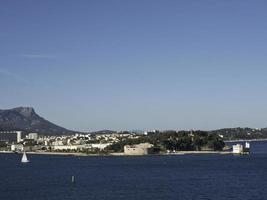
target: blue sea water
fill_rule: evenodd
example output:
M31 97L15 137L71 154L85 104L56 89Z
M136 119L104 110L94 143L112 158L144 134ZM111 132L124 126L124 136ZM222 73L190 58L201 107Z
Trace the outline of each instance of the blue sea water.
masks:
M89 200L94 199L101 200L105 199L110 200L117 200L121 199L134 200L144 199L151 200L161 200L165 199L176 200L210 200L267 200L267 142L252 142L252 153L248 156L220 155L192 155L158 156L122 157L80 157L33 155L28 155L31 162L27 164L20 164L21 155L11 154L0 154L0 200ZM71 183L71 177L73 174L76 178L76 183Z

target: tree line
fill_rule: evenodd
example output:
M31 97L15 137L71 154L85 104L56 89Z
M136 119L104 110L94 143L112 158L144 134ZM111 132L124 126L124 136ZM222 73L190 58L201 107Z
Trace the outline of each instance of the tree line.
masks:
M108 146L106 150L110 152L123 152L124 145L131 145L143 143L149 143L153 144L156 150L164 152L168 150L171 151L194 151L209 150L218 151L222 150L225 145L222 139L216 134L212 134L205 131L166 131L162 132L151 133L147 135L143 135L137 138L129 138L123 139L118 142Z

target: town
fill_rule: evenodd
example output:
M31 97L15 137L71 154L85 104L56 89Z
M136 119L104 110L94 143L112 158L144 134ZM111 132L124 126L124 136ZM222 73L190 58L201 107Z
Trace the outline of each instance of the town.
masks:
M0 150L2 151L23 152L21 151L42 152L66 152L73 153L77 152L92 153L100 153L108 146L121 140L125 138L138 138L139 136L135 134L131 133L120 133L102 134L98 135L94 134L83 134L77 133L73 135L49 136L41 136L37 133L33 133L23 134L26 136L22 137L23 133L22 131L2 131L0 134Z
M222 139L222 135L211 134L203 131L169 131L161 132L156 130L139 133L126 131L120 132L105 132L101 134L89 133L77 133L72 135L50 136L42 136L37 133L28 133L26 134L21 131L4 131L0 132L0 148L1 152L32 152L45 154L86 155L136 155L159 154L172 154L184 152L204 153L219 152L227 152L230 148L226 146ZM240 146L240 150L240 154L242 150ZM237 152L235 147L235 152Z

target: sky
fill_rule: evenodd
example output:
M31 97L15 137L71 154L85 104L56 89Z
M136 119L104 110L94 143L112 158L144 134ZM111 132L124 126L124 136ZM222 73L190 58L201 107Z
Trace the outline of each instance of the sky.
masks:
M118 130L183 129L198 129L207 130L228 127L267 127L267 2L263 0L237 0L233 1L195 0L99 0L91 1L87 0L71 1L11 0L13 1L0 1L0 109L7 109L20 106L33 106L37 113L50 121L69 129L83 131L90 131L106 129Z

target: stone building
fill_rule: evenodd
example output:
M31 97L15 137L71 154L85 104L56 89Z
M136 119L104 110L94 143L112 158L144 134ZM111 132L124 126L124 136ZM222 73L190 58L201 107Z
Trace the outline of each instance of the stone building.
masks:
M133 145L125 145L124 148L124 154L127 155L145 155L154 153L154 149L152 144L148 143L139 143L141 144Z

